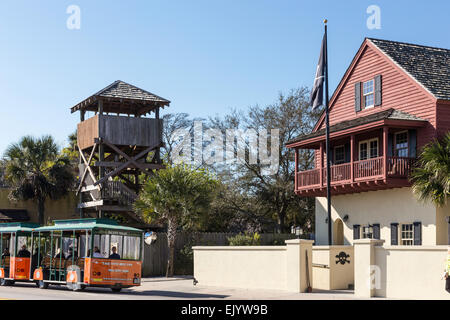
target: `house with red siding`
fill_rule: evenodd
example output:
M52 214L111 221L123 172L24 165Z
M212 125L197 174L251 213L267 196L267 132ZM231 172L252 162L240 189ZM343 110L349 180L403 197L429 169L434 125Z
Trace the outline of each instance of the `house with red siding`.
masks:
M443 208L436 208L432 203L420 203L413 194L408 176L413 164L423 146L434 139L442 136L450 130L450 50L385 40L366 38L363 42L331 98L329 104L330 118L332 221L327 220L326 203L325 113L323 113L311 133L289 141L287 146L294 149L297 157L299 149L312 149L315 153L315 169L299 172L297 162L295 168L295 191L296 195L316 198L315 228L316 244L328 244L327 224L332 223L333 245L353 244L353 240L365 238L382 239L389 245L445 245L448 240L448 224L445 217L450 216L450 204Z

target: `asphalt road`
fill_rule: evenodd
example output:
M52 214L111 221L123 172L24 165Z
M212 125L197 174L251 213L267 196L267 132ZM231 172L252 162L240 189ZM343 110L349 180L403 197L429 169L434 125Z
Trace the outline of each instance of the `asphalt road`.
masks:
M71 291L64 286L54 286L50 285L48 289L38 289L34 283L23 283L17 282L12 286L0 287L0 300L14 299L17 300L144 300L197 299L209 300L212 299L233 299L246 300L250 299L273 300L281 299L308 300L315 300L354 299L353 291L336 291L305 293L298 293L298 294L281 291L235 289L231 288L207 287L199 285L194 286L192 278L161 278L144 278L141 286L128 289L124 289L119 293L113 293L110 289L104 288L87 288L83 291L79 292L75 292Z

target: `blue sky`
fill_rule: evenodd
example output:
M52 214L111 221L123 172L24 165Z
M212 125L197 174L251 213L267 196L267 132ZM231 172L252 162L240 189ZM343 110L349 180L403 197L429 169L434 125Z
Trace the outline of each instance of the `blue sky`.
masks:
M213 0L181 0L105 1L101 0L9 1L3 0L0 5L0 155L8 144L27 134L35 135L52 134L61 145L66 143L66 136L75 130L80 115L70 113L70 107L116 80L120 79L171 100L173 104L164 112L186 112L198 118L227 113L232 108L245 109L254 104L266 105L274 102L279 92L286 92L292 88L312 85L323 31L322 21L325 16L329 21L329 66L331 95L365 36L450 48L448 13L450 9L450 1L414 1L348 0L344 1L244 0L217 1ZM78 5L81 10L81 30L70 30L65 26L69 15L65 11L69 5ZM366 25L368 5L377 4L381 10L381 29L369 30Z

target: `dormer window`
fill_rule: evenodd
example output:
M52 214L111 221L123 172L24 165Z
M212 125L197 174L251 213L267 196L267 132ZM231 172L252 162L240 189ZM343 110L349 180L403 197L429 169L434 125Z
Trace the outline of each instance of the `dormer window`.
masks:
M374 106L374 81L373 79L363 83L363 102L364 108L369 108Z

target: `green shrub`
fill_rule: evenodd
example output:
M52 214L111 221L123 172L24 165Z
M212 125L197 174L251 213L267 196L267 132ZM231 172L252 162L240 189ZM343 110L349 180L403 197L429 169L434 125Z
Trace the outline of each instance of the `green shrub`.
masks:
M243 234L239 234L235 236L227 238L228 241L230 246L245 246L260 245L260 235L256 232L252 234L247 233Z
M285 245L285 241L289 239L294 239L297 237L293 234L281 234L279 235L274 235L274 237L270 244L271 245L277 245L275 246Z
M193 275L193 256L192 243L188 242L190 243L187 244L175 254L175 274L180 275Z

